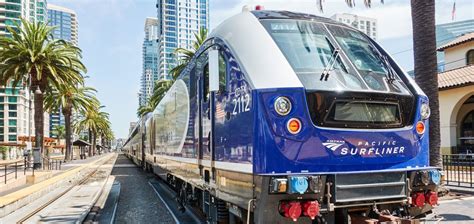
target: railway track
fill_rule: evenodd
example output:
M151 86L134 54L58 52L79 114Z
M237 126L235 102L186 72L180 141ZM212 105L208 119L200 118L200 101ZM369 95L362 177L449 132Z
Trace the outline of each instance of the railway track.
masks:
M176 196L175 192L171 189L161 180L157 179L152 179L148 183L152 188L158 197L162 202L172 216L176 224L191 224L195 223L198 224L207 222L196 214L192 212L193 209L185 205L185 211L183 212L178 209L178 204L175 200Z
M71 185L71 186L67 187L67 189L55 196L51 199L45 203L35 209L24 216L16 222L18 224L29 223L28 220L29 220L36 215L43 211L55 202L59 200L73 189L76 187L84 184L90 180L97 174L101 167L106 166L104 165L109 165L112 160L112 162L114 161L116 157L112 157L107 160L101 164L96 167L95 167L93 171L88 173L85 177L81 178L77 183Z

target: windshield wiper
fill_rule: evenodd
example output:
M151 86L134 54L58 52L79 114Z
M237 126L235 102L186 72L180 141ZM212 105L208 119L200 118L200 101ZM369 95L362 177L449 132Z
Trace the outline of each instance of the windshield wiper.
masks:
M382 63L382 66L387 70L386 77L388 83L391 84L396 80L394 72L392 67L388 60L387 56L386 55L382 55L380 51L370 44L369 45L373 52Z
M331 50L332 48L332 53L327 65L326 66L323 71L320 78L320 81L327 81L329 77L330 73L334 68L335 64L339 61L342 69L347 73L347 70L344 64L340 59L340 49L334 47L327 37L326 36L326 40L330 46Z

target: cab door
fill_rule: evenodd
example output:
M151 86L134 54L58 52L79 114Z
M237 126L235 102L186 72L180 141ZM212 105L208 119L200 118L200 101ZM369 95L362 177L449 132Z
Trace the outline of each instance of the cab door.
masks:
M212 150L212 132L214 124L214 115L212 111L212 102L214 98L213 94L210 93L208 79L209 81L209 69L208 56L207 51L204 52L198 57L195 70L197 79L198 111L198 161L200 168L200 172L203 179L208 183L212 178Z

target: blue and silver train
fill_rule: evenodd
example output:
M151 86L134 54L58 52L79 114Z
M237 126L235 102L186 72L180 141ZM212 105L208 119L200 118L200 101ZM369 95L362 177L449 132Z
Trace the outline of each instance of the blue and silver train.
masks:
M427 97L416 84L377 43L358 30L326 18L285 11L244 11L220 24L211 34L153 112L141 119L124 146L124 151L138 164L155 173L172 186L181 204L197 208L210 223L355 223L365 220L401 219L416 220L431 212L438 200L437 187L440 183L440 173L437 168L429 166L428 121L430 114Z

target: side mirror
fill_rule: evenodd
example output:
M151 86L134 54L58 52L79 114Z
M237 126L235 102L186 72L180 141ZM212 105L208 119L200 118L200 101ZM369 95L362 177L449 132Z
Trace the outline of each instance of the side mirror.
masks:
M219 91L219 50L215 49L208 51L209 63L209 90L210 92L214 92Z

